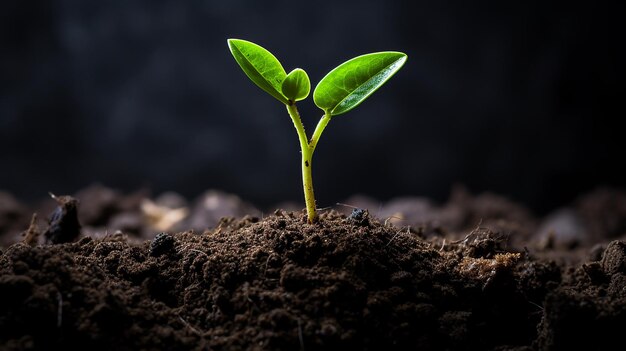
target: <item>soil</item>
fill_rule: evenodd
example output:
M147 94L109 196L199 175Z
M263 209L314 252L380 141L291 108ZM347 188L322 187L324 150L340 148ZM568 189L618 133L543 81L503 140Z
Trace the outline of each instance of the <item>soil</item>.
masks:
M305 214L288 204L268 215L232 195L210 191L191 203L171 192L152 199L147 190L125 195L97 184L70 197L57 196L32 207L21 204L9 194L0 191L0 350L51 349L134 350L142 349L203 350L535 350L607 349L619 344L626 315L626 193L613 189L599 189L544 217L537 217L523 207L495 194L472 195L462 189L456 189L448 202L440 206L421 198L401 198L382 204L365 197L354 197L333 209L323 210L318 224L307 224Z

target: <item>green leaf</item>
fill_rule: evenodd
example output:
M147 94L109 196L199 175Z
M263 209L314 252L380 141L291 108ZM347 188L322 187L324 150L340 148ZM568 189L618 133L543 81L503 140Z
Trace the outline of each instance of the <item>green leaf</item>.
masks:
M256 85L283 103L288 104L288 100L282 93L282 84L286 76L286 72L276 57L267 50L258 45L248 41L237 39L227 39L228 45L233 56L244 72Z
M296 68L287 75L282 84L282 94L288 99L292 101L299 101L305 99L309 95L310 89L310 81L308 76L306 72L302 69Z
M377 52L356 57L340 65L327 74L318 84L313 94L315 104L320 108L333 116L339 115L349 111L357 106L373 93L401 68L407 59L406 54L399 52Z

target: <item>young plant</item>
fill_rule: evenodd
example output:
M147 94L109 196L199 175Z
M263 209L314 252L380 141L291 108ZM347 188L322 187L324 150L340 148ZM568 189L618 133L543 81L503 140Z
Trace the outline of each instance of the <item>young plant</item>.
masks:
M228 45L233 56L246 75L260 88L284 104L294 124L299 138L302 157L302 174L305 200L309 224L318 220L311 173L312 157L322 133L332 117L348 112L360 104L381 86L403 66L407 58L406 54L399 52L379 52L362 55L347 61L330 71L318 84L313 93L314 102L324 113L310 138L308 138L295 103L306 98L310 91L310 80L304 69L296 68L288 74L275 56L261 46L248 41L237 39L227 39Z

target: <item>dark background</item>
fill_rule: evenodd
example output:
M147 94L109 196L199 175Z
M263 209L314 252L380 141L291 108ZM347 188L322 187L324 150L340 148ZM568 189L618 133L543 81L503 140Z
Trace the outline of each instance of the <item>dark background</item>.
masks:
M307 70L314 86L329 69L358 54L384 50L406 51L410 60L398 74L359 108L334 119L325 131L314 158L314 179L319 206L328 206L354 193L365 193L382 200L403 195L417 195L445 201L453 184L465 184L472 192L493 191L523 202L539 212L558 206L599 185L625 186L624 131L619 120L624 118L624 6L613 2L485 1L466 2L374 1L158 1L9 0L0 2L0 187L25 200L44 197L48 192L71 193L95 181L127 191L148 185L156 192L175 190L191 198L210 187L236 193L261 207L287 200L302 201L298 138L283 105L253 85L240 70L227 49L226 38L233 37L254 41L272 51L289 71L297 66ZM298 104L310 134L321 114L310 98Z

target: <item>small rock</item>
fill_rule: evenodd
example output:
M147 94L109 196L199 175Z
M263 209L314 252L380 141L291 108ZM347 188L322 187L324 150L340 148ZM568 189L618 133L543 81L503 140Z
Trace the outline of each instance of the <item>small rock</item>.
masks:
M155 239L151 242L150 247L150 255L156 257L164 254L173 249L175 243L175 239L167 233L162 232L156 235Z
M348 220L350 220L362 225L367 224L368 224L369 215L369 211L359 208L355 208L352 212L348 218Z
M50 214L49 221L49 227L44 233L47 242L54 244L65 243L71 242L79 237L81 226L78 219L78 200L70 196L51 196L57 201L58 205L56 209Z
M611 241L608 245L604 253L601 261L603 270L608 274L612 274L619 273L626 274L626 242L622 241Z

